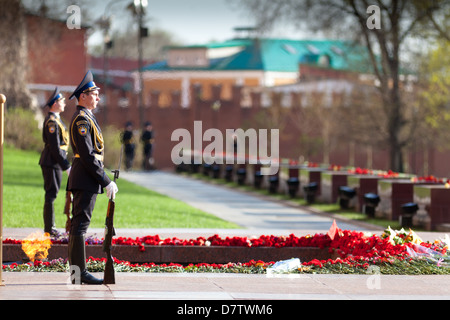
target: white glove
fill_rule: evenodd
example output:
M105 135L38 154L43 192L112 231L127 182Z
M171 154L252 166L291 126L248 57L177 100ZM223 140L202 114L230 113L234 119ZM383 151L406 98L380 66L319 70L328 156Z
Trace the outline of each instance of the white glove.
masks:
M111 183L106 186L106 190L107 196L109 199L115 199L115 195L118 191L118 188L115 182L111 181Z
M70 167L65 171L69 177L70 174L71 168L72 167Z

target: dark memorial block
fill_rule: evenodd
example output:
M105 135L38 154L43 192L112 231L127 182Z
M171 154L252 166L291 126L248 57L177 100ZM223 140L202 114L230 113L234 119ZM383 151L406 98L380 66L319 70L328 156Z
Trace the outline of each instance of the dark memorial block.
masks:
M253 175L253 180L252 182L254 187L258 189L259 189L263 186L262 185L264 178L261 171L261 164L258 163L258 164L249 165L249 166L252 170ZM251 173L248 174L251 175Z
M294 198L296 197L300 187L299 170L300 166L296 164L290 164L288 168L288 177L286 181L287 189L287 193L291 196L289 197Z
M291 177L286 181L288 188L288 194L289 194L291 198L295 198L299 189L300 184L300 180L296 177Z
M403 206L402 207L402 213L399 219L401 227L404 228L412 228L413 226L413 217L417 212L419 208L417 204L412 202L401 205Z
M316 195L318 191L318 183L316 182L311 182L309 183L303 187L305 196L305 200L306 200L308 204L310 204L314 203Z
M304 186L308 185L310 183L317 183L316 196L320 196L321 194L321 175L325 170L324 168L312 167L304 167L300 168L300 184ZM306 188L302 188L303 193L303 197L307 195L304 193L305 189Z
M363 198L364 198L363 213L365 213L368 217L373 218L375 215L375 210L378 205L380 201L380 197L377 194L373 193L366 193Z
M205 176L209 176L211 172L212 168L212 165L210 164L205 163L204 165L203 163L203 175Z
M343 209L347 209L351 207L355 206L350 204L350 203L355 196L356 194L356 190L357 189L346 186L341 186L338 188L339 200L339 204L342 210Z
M444 185L441 184L437 185L414 185L414 202L418 204L419 209L413 219L414 225L421 225L427 230L437 230L441 224L450 224L450 188L448 188Z
M274 174L276 175L269 176L269 191L272 195L273 194L277 193L279 184L279 179L278 174Z
M219 179L221 175L221 166L217 164L213 164L212 167L212 177L215 179Z
M227 165L225 169L225 179L227 182L231 182L233 179L233 172L234 168L233 165Z
M398 220L402 213L402 204L409 203L414 201L414 185L443 185L443 182L434 182L426 181L410 178L408 179L382 179L378 181L378 194L380 197L380 203L377 209L377 215L392 220Z
M373 193L377 194L378 190L378 182L381 178L380 176L366 175L349 175L348 178L348 186L356 189L356 194L357 198L356 207L356 211L362 212L363 207L364 203L364 195L367 193Z
M403 211L402 210L402 205L406 203L412 202L414 199L414 185L419 184L418 182L413 181L410 179L382 179L378 181L378 194L380 197L380 203L377 209L377 215L394 221L398 220Z
M325 171L321 173L321 193L319 198L322 202L329 203L337 203L339 196L339 187L347 185L347 178L349 175L349 173L344 171Z
M243 185L245 184L247 171L245 167L245 165L242 165L237 169L236 173L237 177L237 181L239 185Z

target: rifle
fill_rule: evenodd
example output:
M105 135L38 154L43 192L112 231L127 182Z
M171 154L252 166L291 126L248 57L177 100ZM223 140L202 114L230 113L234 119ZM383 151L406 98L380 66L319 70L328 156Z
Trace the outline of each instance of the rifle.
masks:
M66 232L69 233L71 228L71 222L70 211L72 203L72 193L69 191L66 192L66 197L64 210L64 214L66 214L67 218L65 228Z
M103 284L115 284L114 263L113 258L111 252L112 242L112 238L116 235L115 230L113 224L115 205L114 199L109 199L109 200L106 218L105 223L105 232L103 244L103 251L106 253L107 259L105 266ZM114 174L114 183L119 178L120 168L122 160L122 156L123 146L122 147L119 162L118 169L111 172Z

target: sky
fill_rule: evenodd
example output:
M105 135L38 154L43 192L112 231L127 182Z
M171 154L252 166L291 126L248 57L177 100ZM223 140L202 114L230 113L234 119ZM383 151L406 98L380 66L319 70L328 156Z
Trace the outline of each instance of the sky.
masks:
M147 15L149 22L145 23L150 30L156 28L168 31L178 40L185 44L204 44L212 40L221 41L233 38L235 36L234 27L246 27L254 25L254 19L241 9L235 9L240 0L148 0ZM113 23L113 28L116 28L127 19L131 16L128 10L120 11L132 0L116 0L104 1L94 0L95 4L95 16L102 16L103 12L114 14ZM285 26L273 32L272 36L296 39L302 38L302 33L297 30ZM88 40L91 44L101 40L100 34L96 33ZM108 5L111 1L113 5Z

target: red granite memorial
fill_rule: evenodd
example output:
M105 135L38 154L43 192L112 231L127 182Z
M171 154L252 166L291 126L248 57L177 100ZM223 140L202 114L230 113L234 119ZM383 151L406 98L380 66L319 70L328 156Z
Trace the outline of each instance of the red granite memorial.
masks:
M450 189L448 186L440 184L441 185L414 185L414 202L418 204L418 209L417 213L413 219L413 224L421 226L427 230L438 230L447 228L450 224Z

